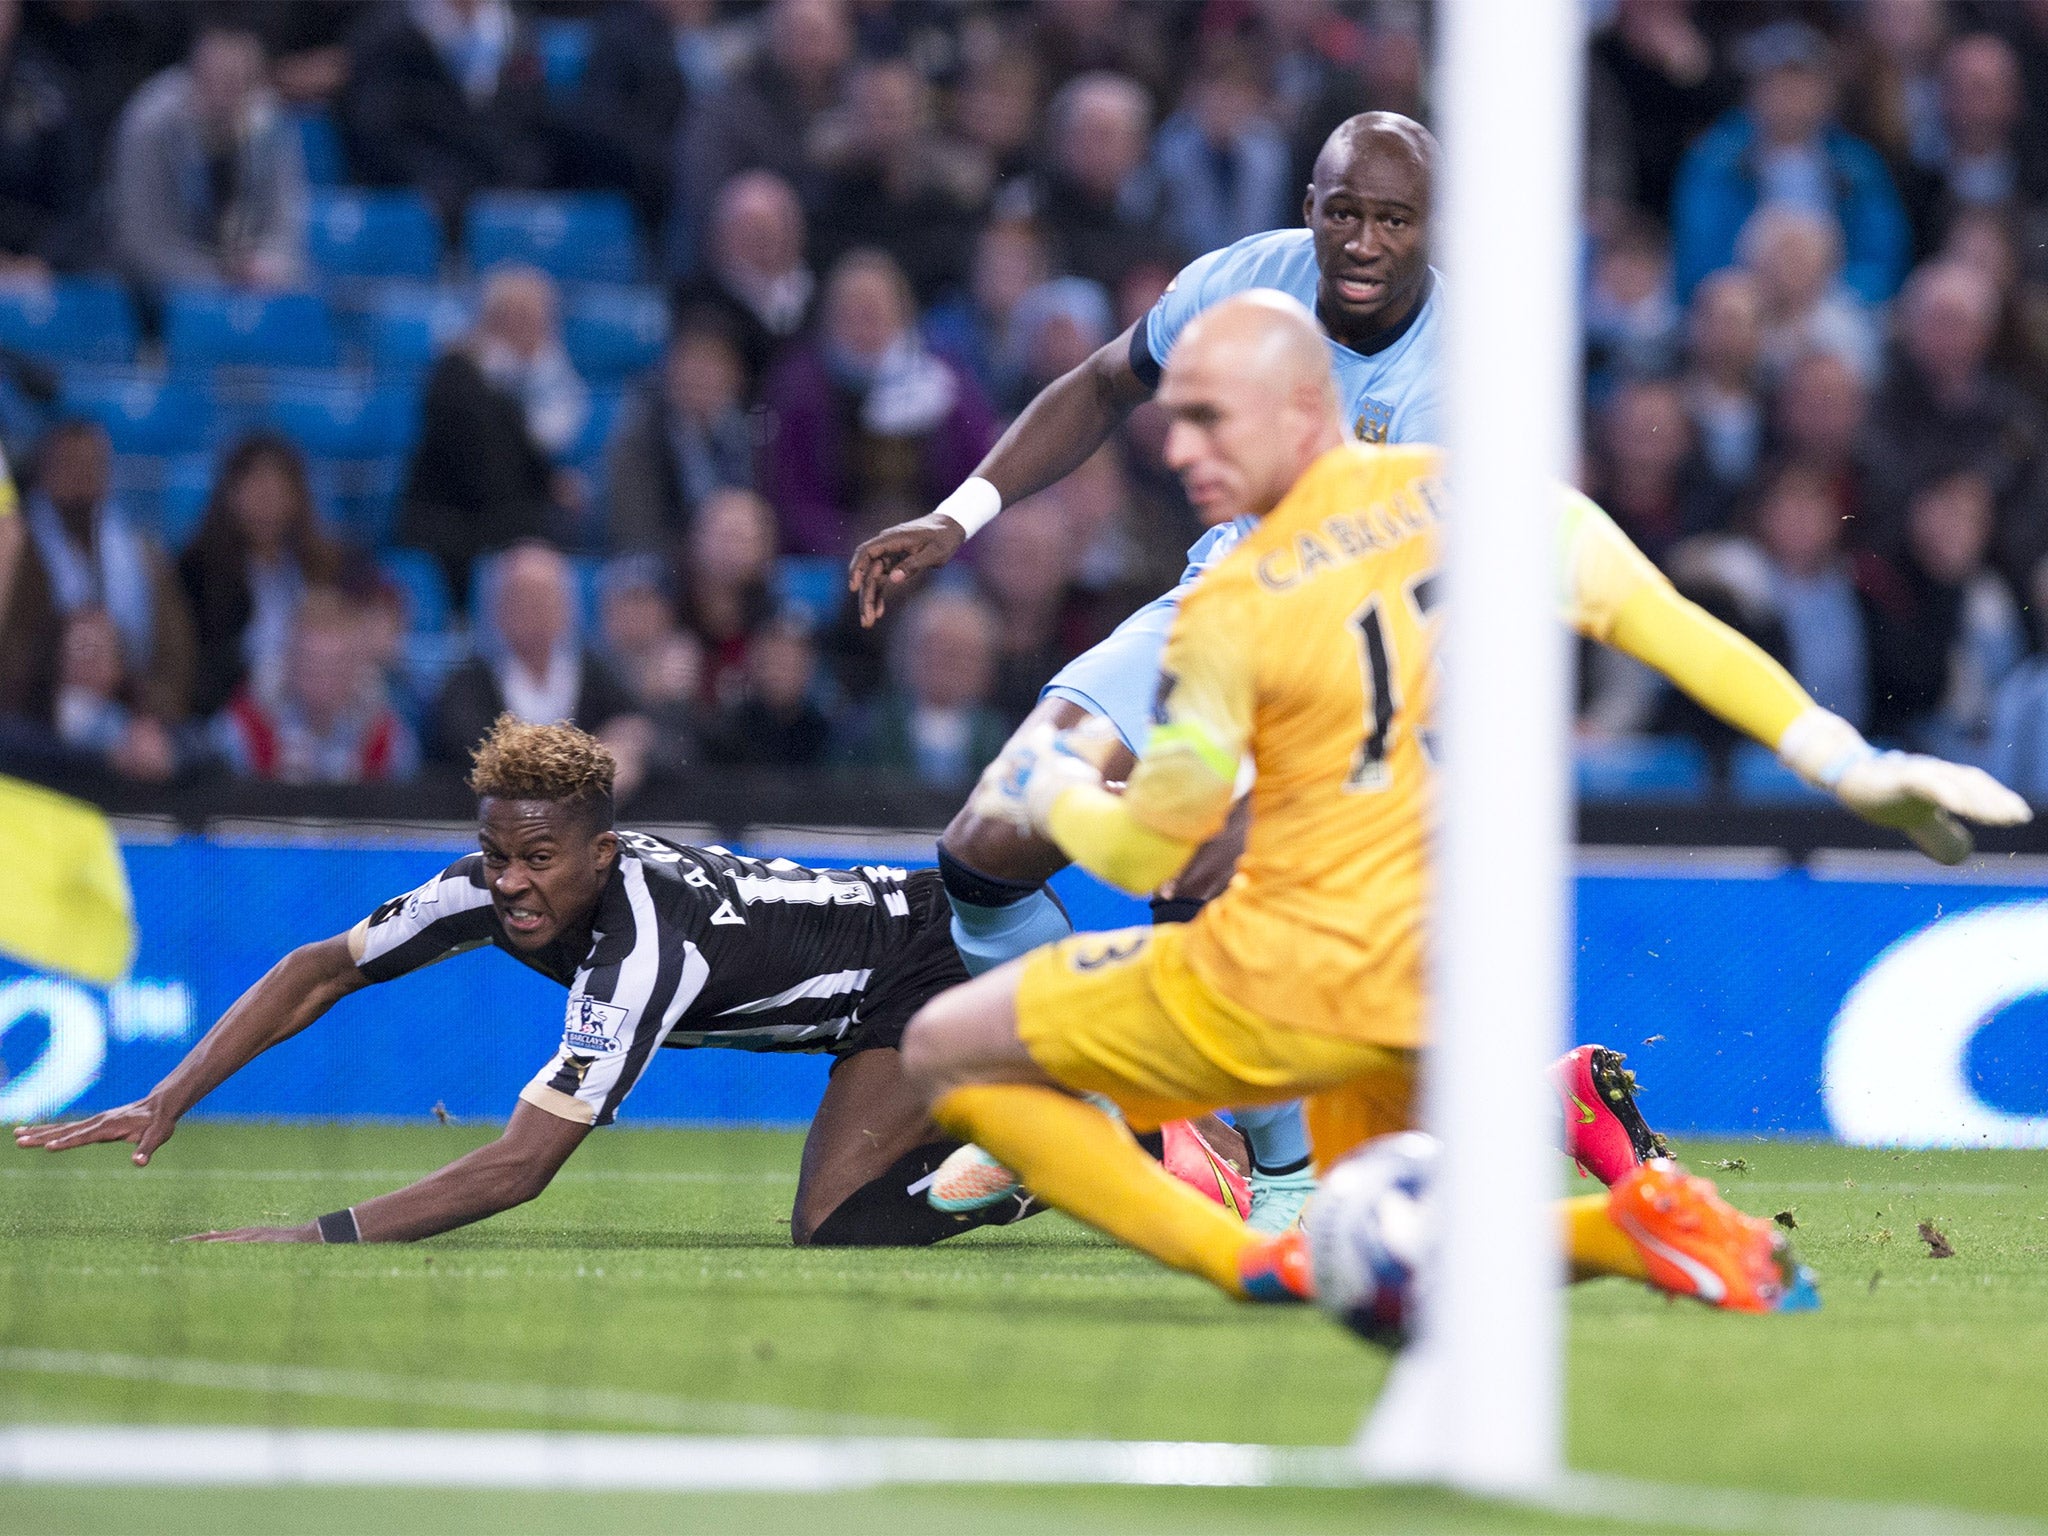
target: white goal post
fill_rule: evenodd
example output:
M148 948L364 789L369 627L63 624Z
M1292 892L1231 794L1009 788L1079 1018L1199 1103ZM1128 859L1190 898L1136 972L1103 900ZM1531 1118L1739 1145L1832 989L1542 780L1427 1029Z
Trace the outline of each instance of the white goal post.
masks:
M1416 1341L1398 1361L1358 1444L1368 1475L1498 1494L1534 1494L1561 1477L1561 1263L1556 1222L1558 1112L1543 1070L1563 1046L1570 925L1567 643L1558 619L1556 482L1567 472L1578 392L1577 276L1582 20L1578 0L1445 0L1437 92L1444 150L1435 218L1448 279L1446 377L1452 514L1445 539L1447 604L1432 969L1433 1002L1424 1120L1441 1141L1439 1254Z

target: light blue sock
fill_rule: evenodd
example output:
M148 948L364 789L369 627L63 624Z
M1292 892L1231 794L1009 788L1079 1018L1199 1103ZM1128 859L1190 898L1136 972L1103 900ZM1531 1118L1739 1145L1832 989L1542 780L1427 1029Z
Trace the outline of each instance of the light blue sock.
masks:
M953 909L951 930L954 942L970 975L976 976L1045 944L1065 938L1073 931L1067 916L1056 901L1042 888L1019 900L996 908L975 904L947 893Z
M1231 1119L1245 1140L1255 1170L1270 1173L1293 1171L1307 1164L1312 1156L1300 1100L1271 1105L1231 1110Z

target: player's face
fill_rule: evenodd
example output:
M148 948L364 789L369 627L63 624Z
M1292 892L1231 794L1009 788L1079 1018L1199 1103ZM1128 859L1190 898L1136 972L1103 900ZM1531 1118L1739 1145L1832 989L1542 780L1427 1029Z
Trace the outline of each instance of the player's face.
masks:
M617 838L609 831L593 833L568 806L556 802L486 799L481 805L479 840L495 911L513 946L535 951L586 920L593 911L616 856Z
M1348 161L1310 187L1304 214L1313 236L1319 275L1317 311L1320 319L1340 342L1389 329L1406 319L1420 299L1428 270L1428 174L1425 165L1403 146L1369 142Z
M1156 398L1170 422L1164 450L1165 462L1180 478L1190 501L1206 525L1215 526L1239 516L1267 512L1292 481L1280 465L1286 454L1284 434L1276 431L1270 401L1261 400L1242 380L1232 378L1227 369L1206 364L1168 368Z

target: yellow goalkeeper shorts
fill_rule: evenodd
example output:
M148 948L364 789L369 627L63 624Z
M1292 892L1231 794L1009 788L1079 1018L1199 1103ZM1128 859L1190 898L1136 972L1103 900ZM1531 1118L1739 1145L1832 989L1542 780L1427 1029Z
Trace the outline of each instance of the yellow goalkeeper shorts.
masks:
M1311 1097L1310 1123L1326 1122L1326 1136L1355 1138L1344 1145L1317 1146L1317 1161L1324 1164L1368 1136L1405 1128L1415 1080L1417 1053L1277 1025L1231 1002L1188 968L1183 925L1168 924L1077 936L1033 952L1025 961L1016 999L1018 1036L1033 1060L1056 1081L1074 1090L1105 1094L1139 1130L1218 1109ZM1316 1099L1330 1101L1319 1114Z

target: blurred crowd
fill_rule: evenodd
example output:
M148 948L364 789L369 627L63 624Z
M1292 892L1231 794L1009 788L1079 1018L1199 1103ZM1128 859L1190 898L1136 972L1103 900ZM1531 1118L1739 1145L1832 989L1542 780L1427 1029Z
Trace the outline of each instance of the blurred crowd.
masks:
M1430 120L1431 8L1417 0L703 0L208 3L0 0L0 429L23 492L18 555L0 554L0 761L160 779L214 773L303 782L401 780L426 763L458 764L498 711L586 725L614 746L626 790L708 766L836 766L964 790L1055 669L1173 581L1198 527L1159 457L1164 427L1149 407L1067 482L1002 514L949 570L864 632L845 604L844 559L863 536L932 508L1034 394L1139 318L1189 258L1298 218L1315 150L1345 116L1382 108ZM2048 0L1774 3L1596 0L1591 4L1584 234L1585 486L1684 589L1776 653L1819 700L1875 735L1979 763L2048 798ZM1580 730L1588 746L1687 735L1718 756L1729 743L1633 666L1589 657Z

